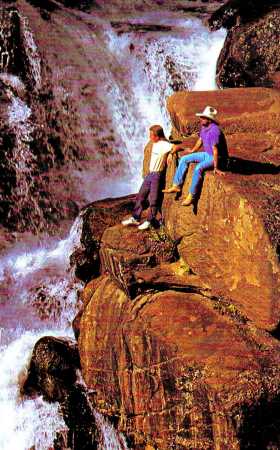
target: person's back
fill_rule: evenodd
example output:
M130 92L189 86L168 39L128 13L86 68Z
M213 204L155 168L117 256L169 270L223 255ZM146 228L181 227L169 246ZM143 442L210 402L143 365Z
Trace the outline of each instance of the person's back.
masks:
M218 124L212 121L207 127L202 127L200 133L200 137L202 141L203 146L203 150L207 152L211 156L213 156L213 149L215 145L218 150L218 166L220 170L225 170L227 166L228 156L229 158L227 144L225 136L222 130Z

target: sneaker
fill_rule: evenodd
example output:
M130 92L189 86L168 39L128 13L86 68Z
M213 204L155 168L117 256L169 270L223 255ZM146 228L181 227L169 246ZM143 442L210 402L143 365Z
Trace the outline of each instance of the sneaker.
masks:
M141 230L146 230L150 228L151 226L151 222L147 221L145 221L140 225L139 224L138 229Z
M132 216L131 217L122 221L122 225L125 226L131 226L131 225L133 226L140 225L140 222Z

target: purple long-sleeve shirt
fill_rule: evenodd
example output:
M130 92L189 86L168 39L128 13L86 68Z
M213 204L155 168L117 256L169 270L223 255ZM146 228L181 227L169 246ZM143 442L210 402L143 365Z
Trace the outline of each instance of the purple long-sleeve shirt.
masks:
M200 133L200 137L202 141L204 150L207 153L211 156L213 156L213 146L217 146L218 148L223 145L224 139L223 133L222 132L219 127L216 123L212 122L207 127L203 126L201 128Z

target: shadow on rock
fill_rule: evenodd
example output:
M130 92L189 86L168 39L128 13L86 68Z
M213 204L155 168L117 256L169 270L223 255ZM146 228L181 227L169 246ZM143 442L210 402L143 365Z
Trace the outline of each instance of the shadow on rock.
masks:
M239 174L247 175L262 174L275 174L275 175L280 173L280 166L277 166L271 163L266 163L250 160L248 160L236 157L230 157L228 163L227 171Z
M264 396L258 401L257 405L251 409L247 407L243 408L242 413L244 416L242 423L239 429L240 449L242 450L249 449L253 450L270 449L278 449L280 442L280 434L279 430L280 422L279 414L280 400L280 393L271 400Z

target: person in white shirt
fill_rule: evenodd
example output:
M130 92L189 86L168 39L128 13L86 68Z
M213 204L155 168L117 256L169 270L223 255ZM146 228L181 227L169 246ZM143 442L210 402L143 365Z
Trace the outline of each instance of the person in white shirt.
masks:
M160 196L160 187L167 160L168 153L169 153L174 145L168 142L164 134L163 128L159 125L153 125L149 130L150 136L150 140L152 143L152 148L148 175L146 175L137 196L135 206L131 217L121 222L125 226L134 225L138 225L138 229L145 230L156 224L156 216L160 206L159 202ZM149 208L147 218L147 220L140 224L141 216L147 197L149 202Z

